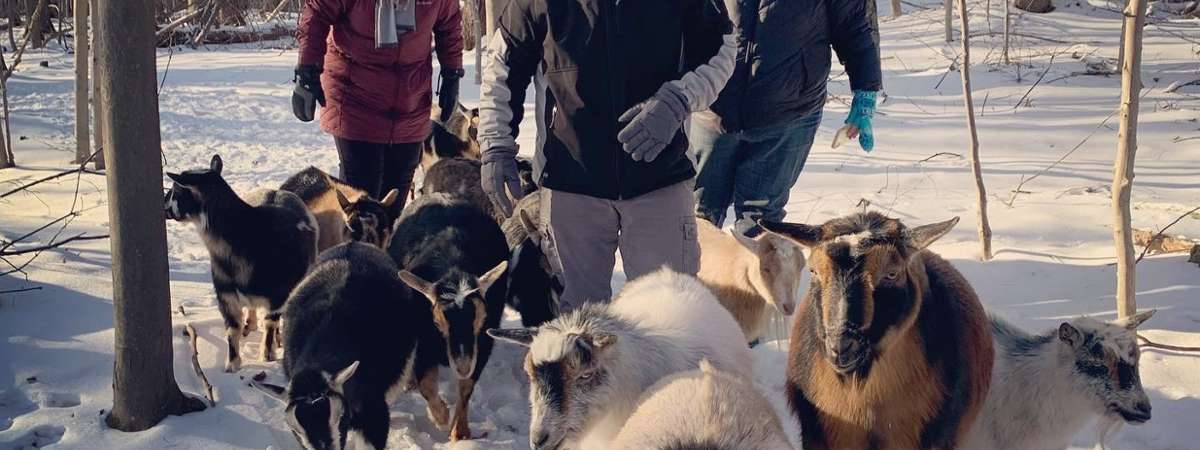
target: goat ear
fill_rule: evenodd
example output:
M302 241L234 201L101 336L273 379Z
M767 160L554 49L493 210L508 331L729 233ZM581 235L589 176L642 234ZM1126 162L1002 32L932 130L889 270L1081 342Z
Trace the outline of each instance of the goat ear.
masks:
M335 188L334 191L340 207L344 213L345 212L348 211L353 204L345 195L342 191Z
M400 194L398 189L393 188L386 194L381 203L385 208L390 208L395 202L399 198L399 194Z
M507 261L502 261L480 277L478 280L479 291L482 293L486 293L489 289L507 270L509 265Z
M211 171L219 175L223 168L223 164L222 160L220 156L216 154L214 154L211 159L210 164L210 171Z
M253 380L250 381L251 386L261 391L270 397L284 403L287 403L286 389L280 386Z
M509 329L497 328L487 329L486 333L493 338L499 340L514 343L522 346L529 347L537 334L537 328L515 328Z
M165 172L166 176L174 182L186 185L182 180L183 179L182 175L177 173L171 172Z
M407 285L423 295L432 302L436 303L436 298L435 285L432 283L406 270L402 270L398 272L399 278Z
M1149 319L1157 312L1154 308L1117 321L1116 324L1124 327L1129 330L1135 330L1142 324Z
M1081 332L1068 322L1063 322L1060 326L1058 332L1059 339L1067 343L1073 347L1076 347L1082 343L1083 337Z
M747 219L741 219L735 222L734 228L731 233L738 243L752 252L756 254L762 254L766 249L764 243L756 239L746 235L757 223Z
M918 250L923 250L950 231L959 221L959 217L956 216L948 220L941 222L919 226L912 229L908 230L907 235L908 244Z
M600 332L591 334L588 339L591 345L598 350L606 349L617 342L617 335L609 333Z
M344 385L355 373L361 362L356 360L335 374L330 381L333 390L341 392Z
M821 227L795 223L776 222L764 220L759 220L758 224L768 231L775 232L796 242L806 247L812 247L817 245L821 240L823 233Z

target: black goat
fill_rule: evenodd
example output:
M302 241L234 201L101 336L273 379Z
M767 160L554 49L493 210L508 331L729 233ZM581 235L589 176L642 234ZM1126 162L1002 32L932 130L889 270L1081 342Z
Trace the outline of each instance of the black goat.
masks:
M433 342L421 342L415 369L421 393L429 404L430 419L441 428L450 427L450 440L469 439L468 404L475 385L488 361L494 342L484 331L499 326L505 302L503 289L492 289L506 284L497 282L506 275L508 250L498 225L483 212L465 201L443 192L421 196L408 207L400 217L388 252L401 268L400 279L430 300L432 307L432 321L440 332ZM452 367L458 380L458 400L452 422L448 420L446 407L437 390L438 370L443 365Z
M506 304L521 315L522 323L524 327L536 327L557 317L559 300L564 288L561 278L561 273L544 250L545 238L537 224L537 220L530 218L539 216L538 199L539 193L535 192L518 202L516 213L501 225L511 251L509 262Z
M348 433L355 431L374 449L385 449L389 430L389 402L411 381L420 343L437 339L430 308L425 300L417 297L400 282L396 265L388 255L376 247L361 242L348 242L334 247L321 254L315 266L293 292L284 311L284 371L289 380L288 388L259 383L254 384L286 403L286 421L302 447L310 450L347 448Z
M304 276L316 257L317 223L298 196L289 192L268 190L256 192L245 201L239 197L221 176L222 162L219 156L213 155L209 168L166 174L175 183L164 199L167 218L195 224L210 255L212 278L220 312L225 322L228 345L228 356L224 370L230 373L241 368L240 339L256 327L256 308L266 309L262 355L264 361L274 361L274 349L278 344L278 319L290 291ZM243 308L250 312L244 320Z

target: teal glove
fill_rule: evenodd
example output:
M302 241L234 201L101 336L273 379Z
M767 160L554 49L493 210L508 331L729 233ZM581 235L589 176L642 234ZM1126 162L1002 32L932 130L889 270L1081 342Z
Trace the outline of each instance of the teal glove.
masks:
M876 99L876 91L869 91L856 90L852 92L854 93L850 112L844 123L853 125L858 128L859 132L858 138L861 146L864 151L870 152L874 145L872 125L872 119L875 111Z

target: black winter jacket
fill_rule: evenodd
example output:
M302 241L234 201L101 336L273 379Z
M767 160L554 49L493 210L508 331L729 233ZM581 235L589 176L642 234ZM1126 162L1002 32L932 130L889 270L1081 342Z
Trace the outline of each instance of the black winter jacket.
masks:
M702 114L704 119L715 120L720 129L731 132L768 126L792 120L816 112L824 106L826 94L826 81L830 72L832 47L847 70L852 90L878 91L882 89L879 51L871 37L872 26L865 15L865 0L725 0L737 34L737 65L731 78L710 111Z
M498 31L488 47L481 93L479 137L483 151L516 151L515 139L522 116L526 90L532 76L543 76L556 105L542 150L545 163L538 183L547 188L608 199L628 199L692 178L696 173L687 154L688 143L681 127L671 142L653 162L634 162L615 138L624 125L617 120L628 108L653 96L664 83L674 82L684 89L690 110L703 111L713 102L733 68L734 47L731 24L721 0L509 0L498 17Z

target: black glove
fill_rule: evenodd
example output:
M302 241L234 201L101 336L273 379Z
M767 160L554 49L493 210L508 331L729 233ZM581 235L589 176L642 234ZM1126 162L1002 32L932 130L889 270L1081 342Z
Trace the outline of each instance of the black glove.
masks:
M323 89L320 80L321 68L313 65L300 65L295 70L295 85L292 97L292 106L294 115L303 122L311 122L315 117L315 109L318 102L323 108L326 103Z
M441 83L438 92L438 103L440 110L440 114L439 118L441 122L446 122L457 108L459 95L459 83L465 72L463 69L443 69L441 73Z

